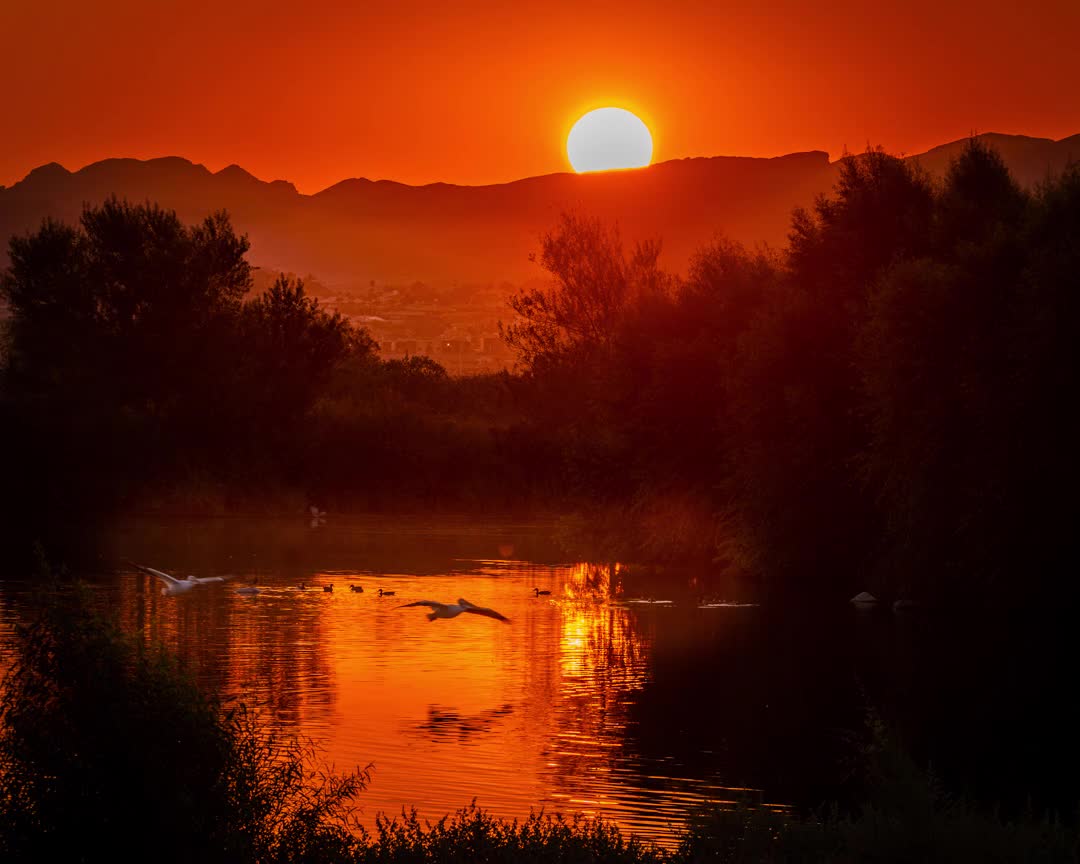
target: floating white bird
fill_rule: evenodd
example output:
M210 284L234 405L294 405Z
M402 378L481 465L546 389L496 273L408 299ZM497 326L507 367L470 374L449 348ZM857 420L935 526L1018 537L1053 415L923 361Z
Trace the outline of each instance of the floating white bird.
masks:
M707 603L702 603L697 606L698 609L731 608L748 608L759 607L758 603L721 602L709 602Z
M252 585L236 589L235 593L243 595L256 595L260 593L260 589L256 586Z
M460 597L455 604L446 604L429 600L423 600L401 605L395 608L404 608L420 606L427 606L433 610L426 616L430 622L440 618L452 619L463 613L468 613L480 615L496 619L509 624L511 620L491 608L479 607Z

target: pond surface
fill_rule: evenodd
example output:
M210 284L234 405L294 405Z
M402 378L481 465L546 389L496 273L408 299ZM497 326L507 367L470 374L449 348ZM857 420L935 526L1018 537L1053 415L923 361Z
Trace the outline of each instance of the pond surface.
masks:
M98 565L82 572L127 628L172 647L202 683L258 707L267 721L313 738L338 769L372 765L371 785L361 798L364 822L414 806L432 820L475 800L498 816L524 816L533 808L601 815L642 836L668 845L694 808L712 801L813 806L831 797L852 769L850 758L869 698L908 702L924 714L928 697L911 672L923 663L919 630L890 615L862 615L845 606L825 620L773 615L767 604L700 607L705 600L739 600L691 569L650 572L615 562L581 562L564 555L546 524L484 524L463 520L330 520L315 529L303 520L226 520L131 522L103 537ZM473 615L428 622L425 608L399 608L421 598L453 603L458 597L500 611L511 623ZM230 577L177 596L161 596L159 582L122 563L125 558L181 575ZM0 648L7 647L26 587L9 580L0 591ZM236 588L257 584L259 595L236 594Z

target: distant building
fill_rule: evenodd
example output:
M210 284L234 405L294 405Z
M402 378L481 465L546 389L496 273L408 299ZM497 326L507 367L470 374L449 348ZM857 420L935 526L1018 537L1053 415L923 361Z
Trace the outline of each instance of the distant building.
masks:
M486 335L481 337L480 342L480 351L485 354L498 354L503 353L508 349L501 337L497 335Z

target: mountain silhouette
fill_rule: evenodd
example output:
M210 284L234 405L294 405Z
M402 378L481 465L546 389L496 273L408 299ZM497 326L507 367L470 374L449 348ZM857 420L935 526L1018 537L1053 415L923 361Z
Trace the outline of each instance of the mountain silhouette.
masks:
M995 133L986 133L975 137L999 152L1015 178L1022 185L1031 187L1047 179L1048 174L1058 173L1071 161L1080 161L1080 133L1057 141L1051 139ZM940 176L946 172L952 159L959 156L968 139L962 139L935 147L925 153L914 156L929 173Z
M578 210L618 223L625 241L661 236L667 268L684 270L694 251L718 233L749 243L784 243L793 206L806 205L833 184L839 166L821 150L770 158L707 157L672 160L638 170L581 175L561 173L484 186L461 186L443 183L414 186L383 180L349 179L309 196L284 181L263 182L234 164L215 173L180 157L102 160L72 173L54 162L40 167L9 188L0 187L0 237L35 229L45 216L76 221L84 203L96 204L111 194L134 201L152 200L177 211L184 221L196 222L213 210L225 209L252 243L251 260L267 268L318 276L323 283L347 288L369 283L521 281L541 275L529 257L562 210ZM978 136L998 149L1020 183L1034 184L1080 155L1080 134L1060 141L1012 135L989 134ZM965 143L962 139L914 156L931 174L942 174Z

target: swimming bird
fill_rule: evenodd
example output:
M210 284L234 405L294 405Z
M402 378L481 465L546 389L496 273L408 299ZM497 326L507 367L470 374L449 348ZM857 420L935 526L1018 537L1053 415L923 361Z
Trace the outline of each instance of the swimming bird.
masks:
M363 586L350 585L350 591L357 593L363 593L364 591Z
M533 588L536 597L550 595L552 592L549 590L542 590L538 588Z
M254 585L251 585L236 589L235 593L243 595L256 595L260 593L261 589Z
M477 606L460 597L455 604L445 604L435 601L427 600L415 601L395 608L405 608L419 606L427 606L433 610L426 616L430 622L440 618L452 619L463 613L468 613L480 615L496 619L510 624L510 619L492 609Z
M757 607L761 604L755 603L727 602L714 601L699 603L697 609L704 609L729 608L752 608Z
M394 596L396 593L396 591L385 591L384 589L380 588L378 592L379 596Z
M851 598L850 602L858 608L867 609L879 603L876 597L868 592L864 591Z
M323 589L324 593L332 593L333 591L333 584L328 584L330 585L323 586Z

